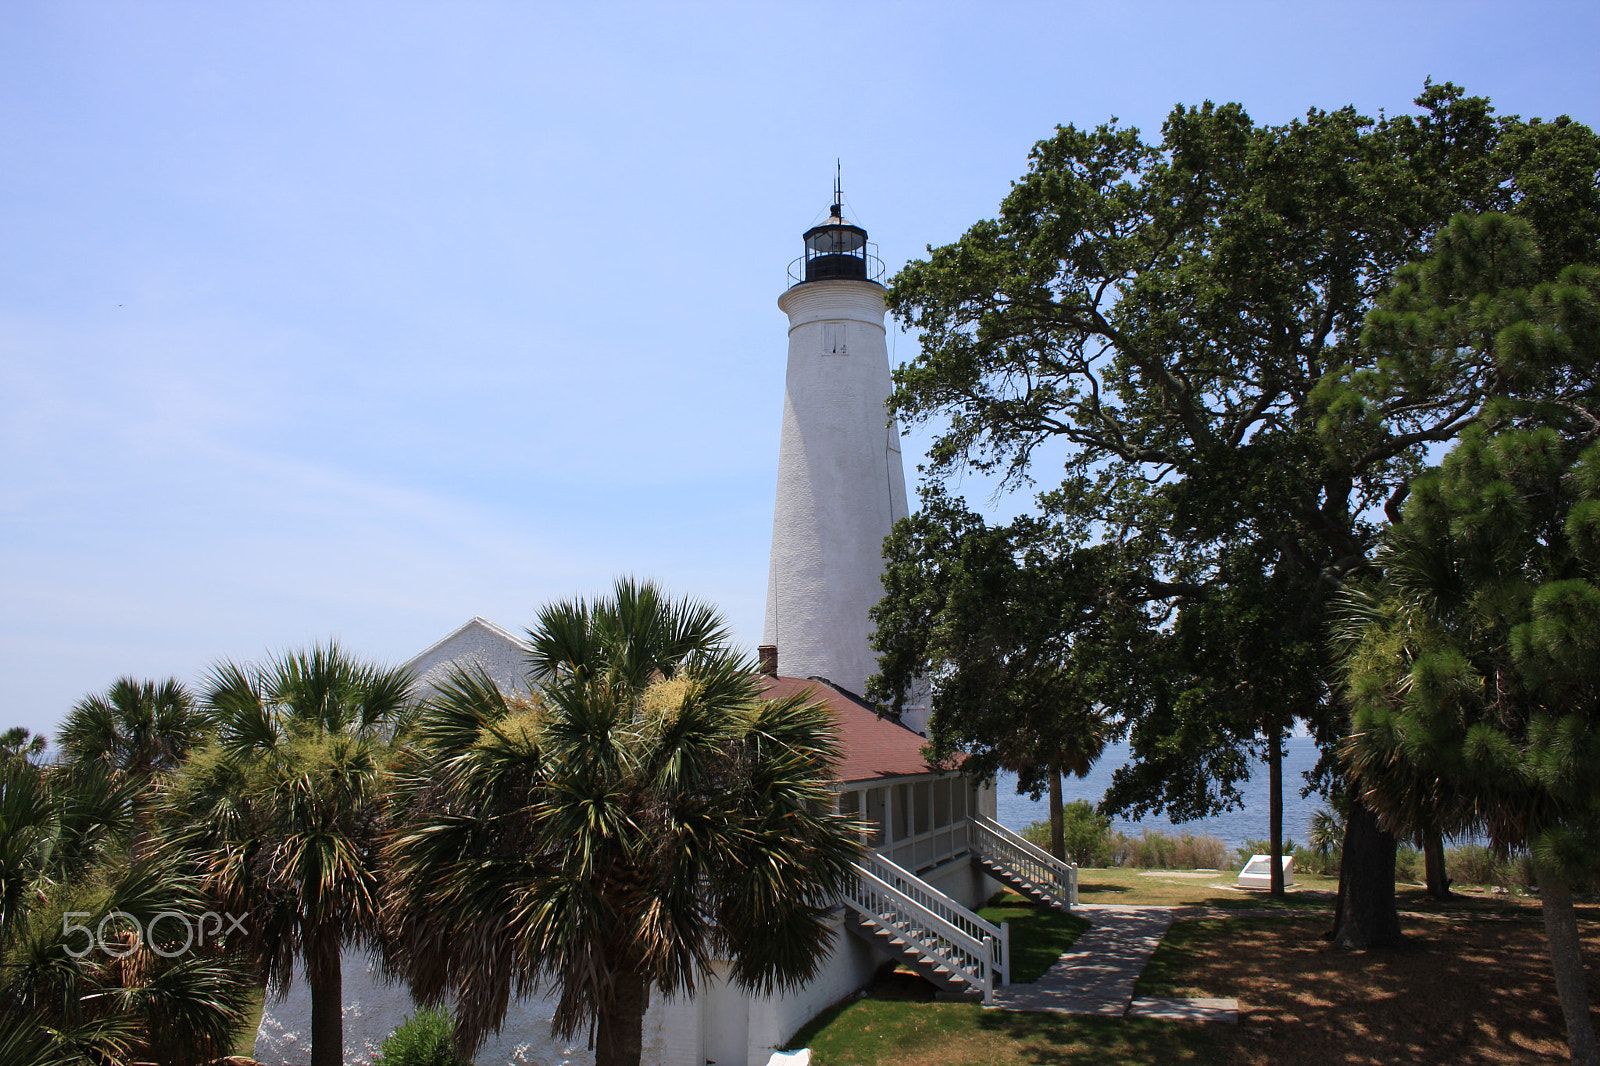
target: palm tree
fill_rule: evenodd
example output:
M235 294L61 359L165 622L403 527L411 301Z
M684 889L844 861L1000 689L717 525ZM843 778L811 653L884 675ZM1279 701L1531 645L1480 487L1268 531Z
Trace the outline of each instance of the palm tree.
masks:
M1085 694L1074 672L1049 663L1035 672L1012 677L1013 690L1022 695L1018 703L1032 712L1013 732L1005 735L995 747L1000 767L1019 774L1019 791L1025 786L1037 787L1042 776L1047 787L1051 854L1066 861L1063 777L1068 774L1085 779L1103 753L1112 731L1103 709Z
M104 695L87 696L71 708L58 736L58 745L70 762L102 760L118 771L140 779L175 770L189 750L203 743L209 730L209 716L199 707L191 693L175 678L159 683L124 677L113 683Z
M139 857L150 836L149 816L160 779L178 768L189 751L203 744L210 731L210 718L181 683L172 677L160 683L124 677L113 683L104 695L88 695L71 708L58 735L58 745L67 763L100 763L134 785L129 799L133 806L133 857Z
M206 878L211 893L227 911L244 917L249 933L244 946L273 990L287 991L297 965L303 966L311 997L312 1066L336 1066L343 1061L340 954L347 945L374 944L378 929L386 781L394 737L410 708L413 679L404 671L363 664L332 643L253 666L222 663L209 676L205 701L218 720L216 743L191 757L172 791L173 811L196 828L194 840L208 855Z
M824 709L800 700L763 701L752 665L727 649L724 623L708 605L666 599L652 584L623 579L609 598L553 604L542 611L530 638L532 696L505 693L483 674L458 673L422 713L404 789L407 808L389 851L392 861L390 965L425 1003L454 999L459 1050L468 1056L503 1021L511 999L548 986L560 990L552 1028L564 1039L589 1025L599 1066L639 1063L644 1012L652 988L663 994L692 993L718 958L732 960L736 982L753 991L796 986L814 976L832 937L826 919L859 853L856 824L831 812L829 788L837 752L834 724Z
M168 844L158 847L143 860L128 859L132 782L95 763L57 768L11 758L0 764L0 1061L52 1066L150 1061L178 1064L206 1062L228 1053L235 1032L245 1018L251 987L244 972L211 944L195 943L194 931L203 926L207 902L187 856Z
M12 727L0 733L0 763L14 758L31 761L36 761L41 758L48 745L48 739L42 735L31 735L25 727Z

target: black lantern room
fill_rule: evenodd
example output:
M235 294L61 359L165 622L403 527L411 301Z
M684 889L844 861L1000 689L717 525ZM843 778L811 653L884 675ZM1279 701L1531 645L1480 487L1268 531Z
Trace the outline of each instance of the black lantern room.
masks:
M881 283L884 265L871 251L866 230L844 219L842 199L836 181L835 202L831 205L830 218L806 231L803 236L805 251L803 257L792 264L789 272L791 284L831 280L857 280Z
M805 246L804 281L842 279L868 280L867 232L860 227L846 222L842 216L842 205L834 203L829 220L806 231L803 237Z

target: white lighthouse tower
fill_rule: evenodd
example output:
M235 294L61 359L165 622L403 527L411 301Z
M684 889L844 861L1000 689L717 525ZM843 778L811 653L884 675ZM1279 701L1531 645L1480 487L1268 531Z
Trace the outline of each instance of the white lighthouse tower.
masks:
M885 308L881 261L869 253L867 231L845 220L837 182L830 218L803 233L804 253L790 269L791 284L777 302L789 319L789 344L764 643L777 649L777 667L786 676L822 677L851 692L860 694L877 665L870 643L870 608L881 599L882 543L894 522L908 513L899 435L884 406L891 388L884 322Z

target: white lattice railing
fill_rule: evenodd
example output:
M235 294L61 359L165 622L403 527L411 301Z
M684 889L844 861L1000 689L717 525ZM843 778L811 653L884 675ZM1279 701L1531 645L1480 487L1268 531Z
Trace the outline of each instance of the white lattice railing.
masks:
M1004 867L1070 906L1078 905L1077 865L1060 860L985 816L974 814L970 818L973 828L970 836L973 849L985 859Z
M866 862L872 873L886 883L900 890L915 901L964 931L975 940L993 939L994 953L991 962L998 973L999 985L1009 985L1009 928L1007 923L992 923L885 857L869 852Z
M964 978L974 988L982 991L985 1003L992 1003L995 985L1004 981L1000 968L1001 952L995 936L986 933L979 937L920 902L910 894L880 877L865 864L856 863L856 886L845 896L845 903L871 925L882 929L903 942L926 960Z

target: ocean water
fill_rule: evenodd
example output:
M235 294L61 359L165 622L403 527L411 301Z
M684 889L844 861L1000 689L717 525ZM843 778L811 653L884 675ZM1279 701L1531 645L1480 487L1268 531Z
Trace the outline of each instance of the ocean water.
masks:
M1112 827L1134 837L1146 828L1178 833L1212 834L1235 848L1247 840L1268 838L1270 807L1268 769L1263 761L1252 765L1250 780L1240 786L1246 802L1242 808L1215 816L1177 824L1160 815L1133 822L1113 818ZM1302 799L1300 792L1305 783L1302 774L1315 766L1319 754L1315 742L1310 737L1291 737L1286 742L1283 766L1284 836L1303 846L1308 843L1310 818L1325 802L1317 793ZM1016 774L1002 772L996 781L998 822L1017 832L1030 823L1049 819L1047 794L1037 801L1016 793ZM1097 805L1110 783L1114 770L1130 760L1127 744L1110 745L1085 779L1068 778L1062 783L1065 802L1081 799Z

